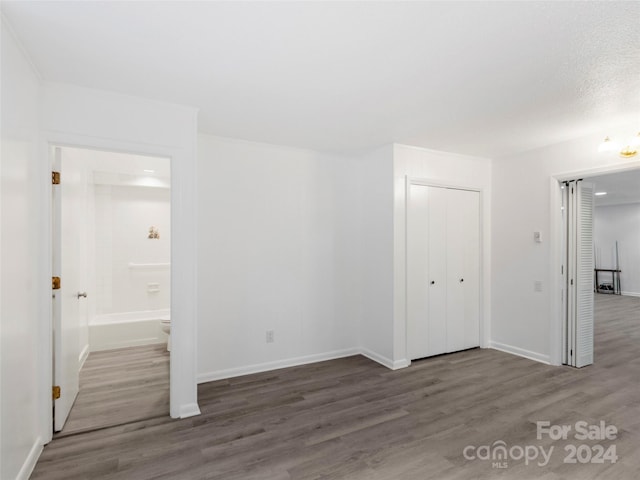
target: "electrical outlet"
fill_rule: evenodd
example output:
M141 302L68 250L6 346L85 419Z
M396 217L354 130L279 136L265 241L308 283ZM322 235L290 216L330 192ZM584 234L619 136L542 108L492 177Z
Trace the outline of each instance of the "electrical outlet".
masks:
M266 343L274 343L275 339L274 338L274 332L273 330L270 330L266 331Z
M534 284L534 292L542 292L542 281L535 281Z

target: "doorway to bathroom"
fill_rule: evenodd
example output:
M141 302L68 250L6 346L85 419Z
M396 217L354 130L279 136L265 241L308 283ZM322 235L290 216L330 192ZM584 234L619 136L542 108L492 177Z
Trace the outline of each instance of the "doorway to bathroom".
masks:
M171 222L170 159L55 145L52 149L52 233L54 290L52 300L53 327L54 431L57 437L159 417L166 417L169 412L170 285L171 271L170 258Z

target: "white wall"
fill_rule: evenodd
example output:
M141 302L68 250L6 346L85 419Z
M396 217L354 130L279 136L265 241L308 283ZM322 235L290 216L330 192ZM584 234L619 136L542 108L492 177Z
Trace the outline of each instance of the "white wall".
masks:
M596 207L594 213L594 241L598 268L612 269L616 268L615 242L618 241L618 250L621 273L619 278L623 295L640 296L640 203ZM600 282L611 282L611 276L607 273L602 273L599 278Z
M358 268L357 195L354 183L355 160L305 150L199 135L199 276L198 280L199 342L199 380L203 381L355 353L357 344L358 292L359 272ZM274 330L275 342L266 344L266 330Z
M0 292L1 343L0 390L0 479L27 479L34 465L43 445L39 398L45 393L40 390L39 375L40 342L39 317L42 313L36 299L43 288L51 287L40 265L42 260L36 247L46 233L41 212L41 202L45 172L38 172L39 143L38 128L40 93L39 79L2 18L1 35L1 102L2 148L0 196L0 261L1 269Z
M492 198L492 268L491 337L494 344L511 352L545 362L558 363L560 359L560 330L556 327L560 310L559 301L561 292L553 287L559 280L560 262L558 250L559 246L554 234L559 232L559 209L551 208L552 188L558 188L553 176L568 178L574 173L580 178L614 169L627 168L640 164L638 160L626 160L614 155L599 155L596 150L605 134L617 135L617 129L493 161ZM543 243L536 243L533 239L534 230L542 233ZM542 282L542 292L533 291L536 280ZM623 134L628 129L619 129Z
M358 173L360 203L359 209L362 225L362 229L360 241L361 269L360 277L362 310L359 328L360 334L360 346L365 355L389 367L393 366L393 224L393 145L386 145L362 156Z
M491 255L492 250L491 235L491 214L492 162L487 159L454 154L404 145L395 144L393 150L394 207L393 282L394 305L393 320L393 355L394 365L399 367L408 365L406 346L406 178L427 180L435 185L476 189L480 191L482 253L481 260L481 324L480 344L487 347L487 340L490 336Z

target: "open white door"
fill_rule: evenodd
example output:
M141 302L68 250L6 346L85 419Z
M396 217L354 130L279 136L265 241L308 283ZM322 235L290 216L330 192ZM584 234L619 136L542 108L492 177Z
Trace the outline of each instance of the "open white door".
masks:
M579 180L567 182L564 191L566 212L567 268L566 283L566 319L565 352L563 356L569 366L581 367L592 364L594 359L594 314L593 281L594 269L593 246L593 197L594 189L592 184Z
M61 431L68 417L79 390L80 350L80 323L86 320L87 311L85 286L86 282L86 262L83 253L86 247L86 167L81 161L71 158L63 158L63 149L56 147L54 151L54 170L60 172L61 182L53 187L53 275L60 278L60 289L54 290L53 301L53 332L54 364L53 373L54 385L60 387L60 397L54 401L54 431Z

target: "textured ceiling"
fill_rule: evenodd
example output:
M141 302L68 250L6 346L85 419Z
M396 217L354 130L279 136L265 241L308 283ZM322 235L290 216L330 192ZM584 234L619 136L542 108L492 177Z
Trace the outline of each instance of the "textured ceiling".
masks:
M217 135L331 151L356 151L394 142L490 157L501 156L597 132L622 123L640 123L640 2L125 2L2 2L2 11L45 79L199 107L199 130Z

